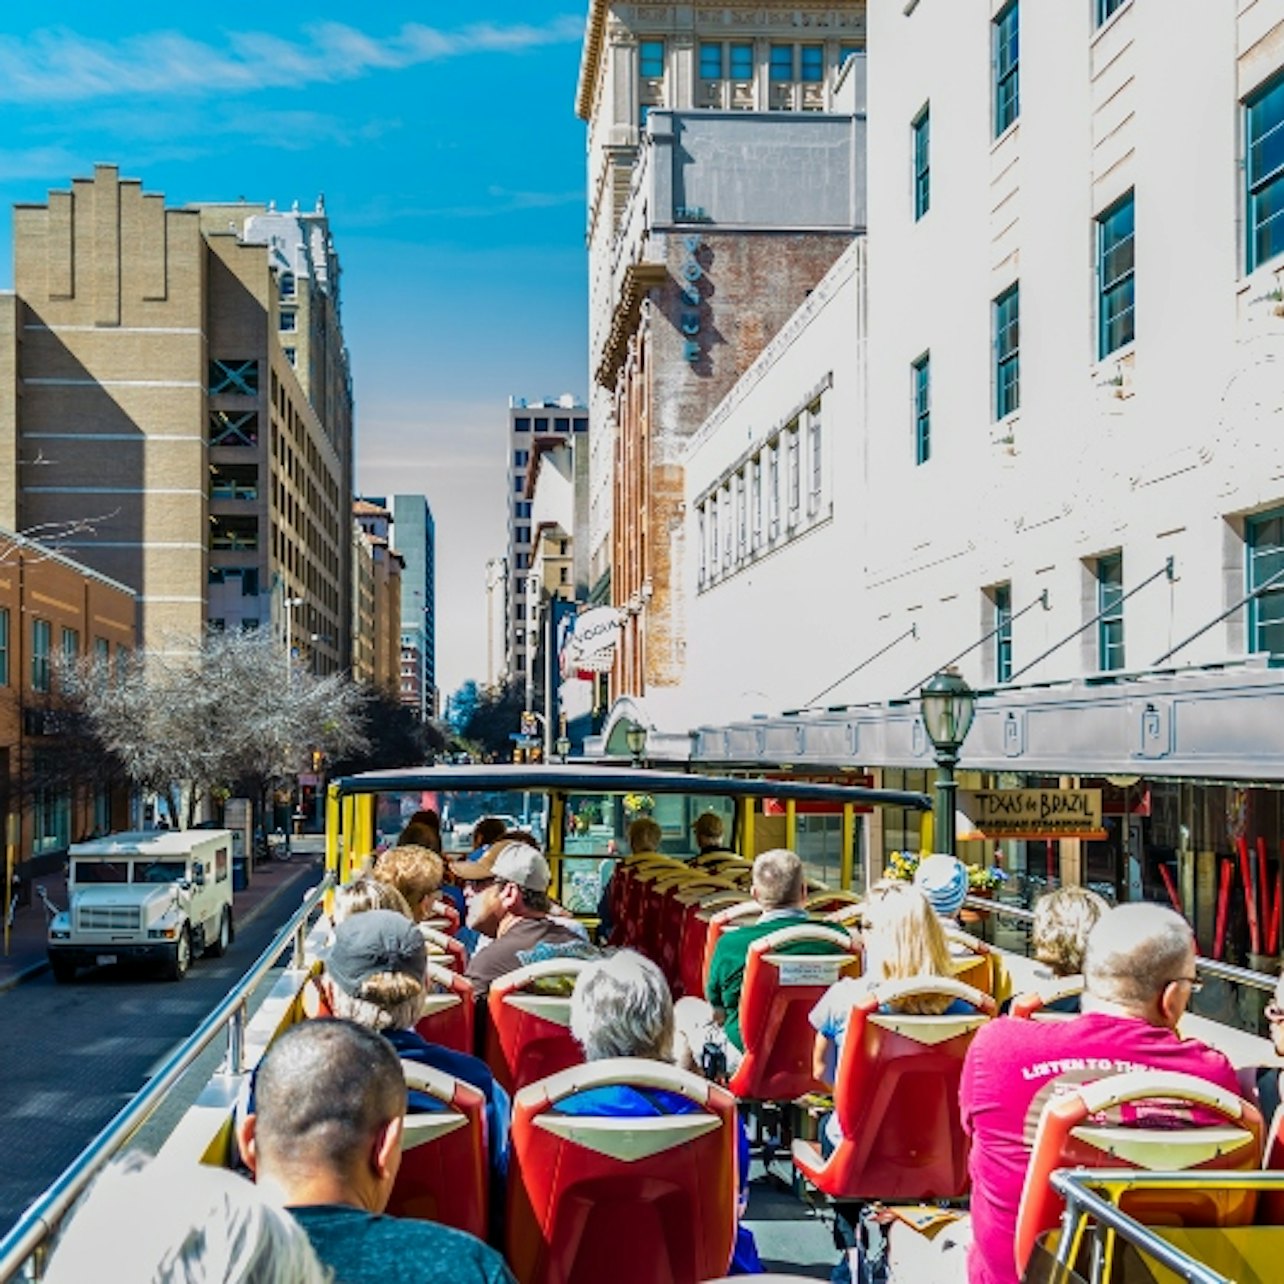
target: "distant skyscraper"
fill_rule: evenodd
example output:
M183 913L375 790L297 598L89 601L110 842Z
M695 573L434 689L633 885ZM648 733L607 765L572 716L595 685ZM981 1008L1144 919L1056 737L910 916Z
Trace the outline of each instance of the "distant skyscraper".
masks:
M435 524L427 499L422 495L399 494L391 497L395 546L405 561L401 594L401 621L403 674L409 662L418 669L421 717L436 716L435 647Z
M588 431L588 410L569 393L553 401L529 401L519 398L509 398L508 514L508 621L505 660L505 668L510 679L526 672L529 654L534 642L526 616L526 580L532 561L531 497L527 492L529 471L536 447L545 448Z

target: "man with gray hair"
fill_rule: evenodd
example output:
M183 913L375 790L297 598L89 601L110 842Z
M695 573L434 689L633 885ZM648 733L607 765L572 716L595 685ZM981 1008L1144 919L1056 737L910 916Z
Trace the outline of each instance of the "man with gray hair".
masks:
M257 1068L254 1111L237 1128L241 1151L260 1186L291 1211L308 1235L320 1259L334 1270L338 1284L418 1284L444 1278L469 1284L512 1284L512 1278L499 1254L470 1235L431 1222L383 1216L399 1168L407 1090L397 1054L381 1035L344 1020L321 1019L298 1022L274 1041Z
M970 1153L972 1245L968 1260L969 1284L1018 1284L1013 1248L1018 1207L1038 1120L1048 1099L1072 1086L1131 1070L1174 1071L1196 1076L1237 1095L1240 1091L1235 1070L1224 1055L1195 1040L1182 1040L1175 1031L1192 995L1198 988L1194 935L1188 923L1170 909L1150 902L1121 905L1104 913L1089 934L1084 965L1085 987L1081 1015L1063 1023L1000 1018L979 1029L967 1055L959 1088L963 1125L973 1140ZM1165 1113L1177 1114L1180 1107L1164 1105Z
M702 1070L716 1079L733 1074L742 1060L744 1050L739 1021L739 1004L750 945L780 928L809 921L804 907L805 881L800 857L788 849L773 849L759 854L753 865L751 895L763 908L756 922L724 930L719 939L711 961L704 999L685 995L675 1006L676 1041L675 1050L677 1063L687 1069ZM789 948L792 953L822 953L826 948L822 943L805 941ZM834 926L837 938L845 944L850 939L845 931Z

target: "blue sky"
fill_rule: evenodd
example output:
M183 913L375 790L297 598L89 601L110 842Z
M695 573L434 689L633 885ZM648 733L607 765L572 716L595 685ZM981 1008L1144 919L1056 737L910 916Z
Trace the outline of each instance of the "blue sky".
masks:
M576 0L520 0L464 5L433 1L361 6L314 0L300 17L293 8L182 7L139 0L127 7L65 0L57 6L4 6L0 20L0 289L12 286L11 205L35 201L106 160L174 203L244 198L310 207L323 192L343 266L344 324L353 362L357 404L358 485L367 492L424 492L434 508L438 532L438 674L444 693L484 670L484 562L504 550L506 397L587 393L584 131L572 108L587 3Z

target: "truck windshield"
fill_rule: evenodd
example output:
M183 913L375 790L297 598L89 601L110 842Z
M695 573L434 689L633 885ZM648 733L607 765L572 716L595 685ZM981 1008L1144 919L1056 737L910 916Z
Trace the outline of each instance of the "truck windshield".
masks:
M129 882L129 862L93 861L79 860L72 863L72 882L79 885L90 884L120 884Z
M182 860L160 860L148 863L139 863L136 868L135 881L144 883L165 884L173 882L186 876L186 863Z

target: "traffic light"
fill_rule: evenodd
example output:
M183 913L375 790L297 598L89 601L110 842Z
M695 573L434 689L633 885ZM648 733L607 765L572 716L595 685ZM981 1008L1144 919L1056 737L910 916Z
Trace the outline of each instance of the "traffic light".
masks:
M533 711L523 711L520 716L520 732L523 737L535 738L539 735L537 716Z

